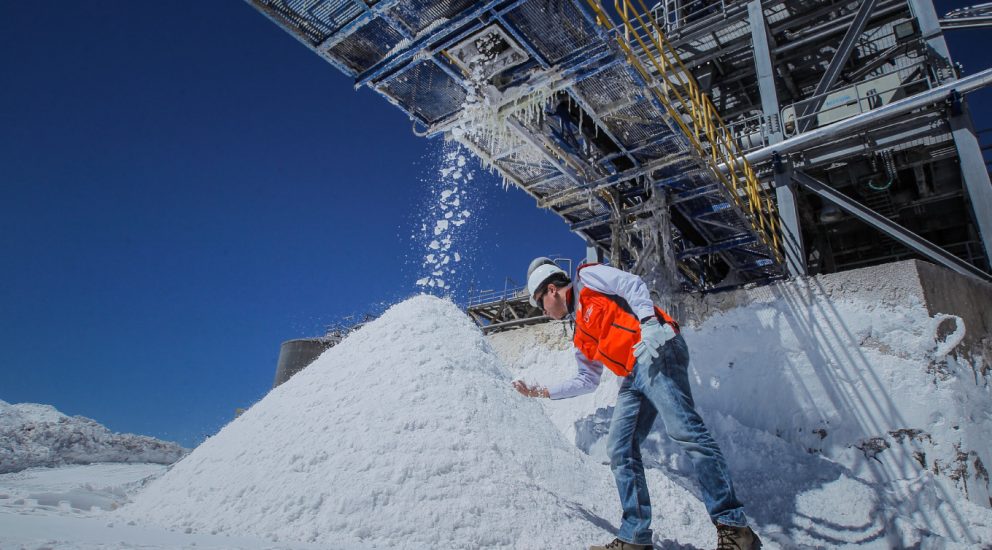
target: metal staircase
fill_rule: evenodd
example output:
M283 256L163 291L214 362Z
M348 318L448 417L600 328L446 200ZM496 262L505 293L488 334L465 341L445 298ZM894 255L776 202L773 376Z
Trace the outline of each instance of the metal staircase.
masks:
M700 209L688 214L697 220L716 246L745 250L757 256L768 255L775 263L782 263L775 207L752 167L746 160L710 99L702 90L667 39L642 0L636 6L629 0L616 0L614 7L620 23L616 25L597 0L589 0L589 4L596 14L598 23L609 31L643 81L687 139L696 158L719 185L704 188L726 199L726 203L720 203L721 208ZM716 236L711 228L715 226L738 229L738 235ZM725 174L720 168L721 164L730 168ZM738 264L738 268L747 269L746 264Z

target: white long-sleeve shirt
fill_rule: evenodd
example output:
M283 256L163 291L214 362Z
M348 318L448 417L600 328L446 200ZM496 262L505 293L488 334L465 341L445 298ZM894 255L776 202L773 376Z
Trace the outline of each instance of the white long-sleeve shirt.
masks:
M640 277L609 266L601 265L591 265L580 270L578 276L579 284L601 293L619 296L625 300L639 319L655 315L654 306L647 286ZM561 399L573 397L593 392L598 387L604 367L601 362L589 360L580 350L574 349L578 372L573 378L548 388L550 399ZM576 293L572 299L579 300Z

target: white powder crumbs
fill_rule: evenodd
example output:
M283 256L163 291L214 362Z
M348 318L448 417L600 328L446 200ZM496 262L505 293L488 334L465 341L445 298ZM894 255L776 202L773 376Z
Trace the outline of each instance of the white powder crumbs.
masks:
M440 154L440 165L437 169L437 179L433 181L433 201L425 211L421 231L425 234L429 232L433 240L424 239L425 246L430 253L426 254L421 261L421 273L415 284L423 289L435 289L439 294L452 295L455 290L452 285L453 281L458 282L460 278L452 260L453 248L455 244L464 249L471 235L466 234L467 228L462 227L471 215L471 211L462 206L465 201L471 202L467 185L474 178L474 169L467 163L466 154L460 145L455 142L446 142Z

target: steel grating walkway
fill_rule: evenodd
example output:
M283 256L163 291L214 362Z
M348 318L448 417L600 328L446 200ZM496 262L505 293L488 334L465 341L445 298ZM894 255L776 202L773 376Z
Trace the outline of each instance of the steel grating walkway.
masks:
M686 76L666 54L660 31L645 20L606 11L595 2L564 0L515 0L494 2L407 0L246 0L342 72L379 93L410 116L418 135L455 137L509 181L531 194L540 206L550 209L618 265L628 268L646 265L644 255L658 255L656 220L663 218L685 287L702 291L723 285L765 281L783 276L774 205L765 191L742 176L720 174L718 159L737 160L734 145L709 118L708 99L688 88L681 93L678 79ZM659 217L659 198L671 205L671 215Z

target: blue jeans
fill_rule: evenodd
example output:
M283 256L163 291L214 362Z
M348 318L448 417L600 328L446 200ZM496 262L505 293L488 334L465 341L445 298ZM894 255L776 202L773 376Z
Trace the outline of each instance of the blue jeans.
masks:
M620 388L608 438L608 450L623 510L619 539L632 544L652 544L651 508L640 450L640 445L648 435L656 418L661 417L669 437L687 453L692 462L707 510L713 522L731 526L746 526L747 522L742 505L735 495L729 471L721 452L695 408L687 374L689 355L686 344L681 335L676 335L663 345L657 358L644 369L640 364L624 379Z

